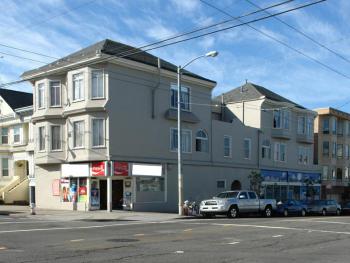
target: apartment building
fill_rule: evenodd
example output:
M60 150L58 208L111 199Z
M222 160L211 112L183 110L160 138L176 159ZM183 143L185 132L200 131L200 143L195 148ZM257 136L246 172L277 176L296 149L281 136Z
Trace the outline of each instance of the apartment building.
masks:
M33 152L34 148L32 134L32 127L30 121L31 116L33 111L32 107L33 97L31 93L22 92L4 89L0 89L0 129L1 133L0 144L0 202L8 204L16 203L21 204L28 203L29 199L29 186L35 186L34 173Z
M118 54L135 48L110 40L104 40L50 64L24 73L22 77L33 84L34 110L32 118L35 137L36 206L43 208L90 210L107 208L152 211L177 211L178 204L177 171L177 126L176 103L178 95L176 87L177 67L170 63L145 52L141 52L120 58ZM184 186L184 200L200 200L224 190L244 188L249 188L248 175L257 168L258 153L254 150L258 142L258 129L245 126L238 118L231 122L222 121L220 115L220 107L210 107L212 91L216 82L186 71L182 75L181 99L183 168Z
M349 162L350 128L350 114L333 108L321 108L315 110L318 114L315 120L315 128L314 126L315 140L315 163L322 167L322 188L323 198L331 199L335 199L339 201L350 200L349 174L350 160Z
M257 165L262 177L263 192L266 198L274 198L278 200L293 199L302 200L311 198L316 199L320 199L320 172L318 167L313 164L313 146L314 142L313 133L313 123L317 113L307 109L261 86L247 82L242 86L225 93L215 98L216 101L220 101L225 105L224 118L228 121L238 118L244 126L255 128L259 131L258 136L258 161Z

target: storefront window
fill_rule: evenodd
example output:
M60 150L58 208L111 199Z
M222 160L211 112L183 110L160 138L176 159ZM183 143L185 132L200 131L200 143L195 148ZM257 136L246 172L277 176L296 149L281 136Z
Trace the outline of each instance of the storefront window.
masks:
M136 185L138 193L139 192L164 192L164 178L158 177L138 177L136 181Z

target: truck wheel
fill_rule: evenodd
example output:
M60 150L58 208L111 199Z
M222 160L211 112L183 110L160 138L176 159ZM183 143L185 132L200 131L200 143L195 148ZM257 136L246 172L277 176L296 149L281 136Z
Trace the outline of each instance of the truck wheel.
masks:
M238 208L233 206L233 207L230 208L228 212L228 217L231 218L237 218L239 213L238 210Z
M269 206L267 206L264 211L264 216L267 217L271 217L272 215L272 208Z

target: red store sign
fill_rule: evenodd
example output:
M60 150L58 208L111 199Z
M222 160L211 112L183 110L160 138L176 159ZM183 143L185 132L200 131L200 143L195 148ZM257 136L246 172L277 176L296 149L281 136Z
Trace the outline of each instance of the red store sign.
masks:
M114 176L128 176L129 173L128 164L127 162L114 162L113 164Z
M93 162L91 165L91 175L94 176L104 176L106 175L105 162Z

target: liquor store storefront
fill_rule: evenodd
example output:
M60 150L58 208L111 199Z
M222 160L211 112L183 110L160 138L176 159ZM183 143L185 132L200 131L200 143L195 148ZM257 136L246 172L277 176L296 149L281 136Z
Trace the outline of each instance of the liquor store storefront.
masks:
M165 179L163 165L159 164L147 164L133 163L114 161L101 161L101 162L62 164L61 169L61 178L54 181L52 186L54 195L59 195L62 203L71 203L74 210L86 211L91 210L106 210L108 211L120 209L127 210L133 210L133 206L136 200L136 194L138 193L137 201L146 197L145 201L150 202L153 198L156 201L163 200L165 195L164 184ZM150 192L151 194L151 200L147 200ZM147 195L143 196L144 192Z
M261 170L262 184L262 191L264 198L268 198L275 199L278 201L284 201L288 199L301 200L316 200L320 199L321 183L321 173L296 172L292 171L264 170Z

